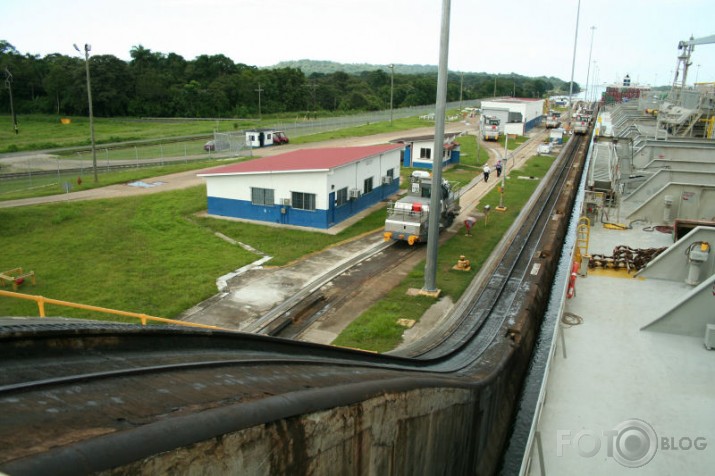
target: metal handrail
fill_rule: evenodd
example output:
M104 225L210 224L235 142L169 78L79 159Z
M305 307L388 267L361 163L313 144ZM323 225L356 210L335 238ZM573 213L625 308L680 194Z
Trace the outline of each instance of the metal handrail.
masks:
M116 310L108 308L59 300L37 295L32 295L0 290L0 296L36 301L41 319L46 317L45 308L45 304L50 304L85 310L110 314L139 319L142 325L146 326L148 321L191 327L226 331L230 330L221 327L189 322L175 320L127 311Z

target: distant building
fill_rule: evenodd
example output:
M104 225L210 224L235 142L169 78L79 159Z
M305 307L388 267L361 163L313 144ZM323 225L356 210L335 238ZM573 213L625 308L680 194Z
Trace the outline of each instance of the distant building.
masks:
M384 144L362 147L326 148L304 149L211 169L197 175L206 178L208 214L268 222L326 229L383 200L398 191L402 144Z
M607 86L605 91L602 94L601 101L605 104L624 103L647 95L650 91L650 86L633 84L629 75L626 75L621 84L614 84Z
M424 168L431 169L433 166L433 160L435 156L434 149L434 135L424 135L422 136L414 136L399 138L389 141L392 143L404 144L404 150L402 158L402 166L407 167ZM442 155L443 166L460 162L460 149L459 144L453 141L463 133L457 132L455 133L445 133L444 140L443 157Z
M487 100L482 100L481 107L483 116L496 116L504 126L504 133L523 136L530 130L540 124L544 117L544 105L545 101L543 99L517 98L506 97Z

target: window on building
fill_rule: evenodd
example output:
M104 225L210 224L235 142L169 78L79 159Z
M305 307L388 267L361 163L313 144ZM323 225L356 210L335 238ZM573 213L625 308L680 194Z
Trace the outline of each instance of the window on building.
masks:
M370 193L373 189L373 177L369 177L364 180L364 184L363 193L365 194Z
M336 194L336 206L340 206L345 204L348 200L348 189L346 186L345 188L339 189Z
M251 203L254 205L264 205L273 206L275 202L274 201L274 190L270 189L251 187Z
M432 150L429 148L420 148L420 158L423 159L431 159L431 154Z
M311 193L297 192L291 192L292 206L293 208L307 210L316 210L316 195Z
M386 175L394 179L394 168L391 168L387 170Z

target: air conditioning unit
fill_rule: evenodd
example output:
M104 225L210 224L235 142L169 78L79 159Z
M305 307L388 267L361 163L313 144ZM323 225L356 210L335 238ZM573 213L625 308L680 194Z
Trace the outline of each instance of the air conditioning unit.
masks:
M715 347L715 324L706 324L706 329L704 341L705 348L708 350L713 350Z
M360 197L361 196L361 192L360 189L354 188L349 190L349 195L350 199L356 199Z
M291 206L291 199L287 198L282 198L281 201L282 206Z
M383 176L382 179L382 183L385 184L391 184L393 181L393 177L389 176Z

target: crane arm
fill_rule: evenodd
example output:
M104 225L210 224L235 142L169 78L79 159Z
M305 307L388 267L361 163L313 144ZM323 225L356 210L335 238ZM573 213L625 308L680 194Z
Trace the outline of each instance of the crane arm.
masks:
M709 35L711 36L696 39L690 38L690 40L684 41L679 42L679 49L689 46L693 47L691 46L706 44L710 44L715 43L715 35Z

